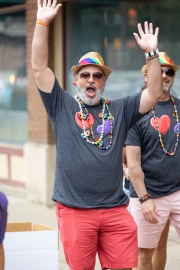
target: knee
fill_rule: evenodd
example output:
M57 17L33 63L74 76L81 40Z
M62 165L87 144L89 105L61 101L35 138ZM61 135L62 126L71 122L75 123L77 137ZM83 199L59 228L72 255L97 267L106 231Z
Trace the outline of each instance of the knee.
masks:
M145 262L143 263L147 263L147 261L151 261L152 259L153 254L154 250L154 249L139 248L138 252L138 256L142 263Z
M162 254L166 253L167 247L167 243L161 242L159 242L157 247L155 248L155 252L162 253Z

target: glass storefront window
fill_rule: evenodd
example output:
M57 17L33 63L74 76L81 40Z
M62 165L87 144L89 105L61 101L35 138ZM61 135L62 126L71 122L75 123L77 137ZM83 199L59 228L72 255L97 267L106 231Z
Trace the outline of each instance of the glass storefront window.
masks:
M159 40L159 51L166 51L175 63L180 65L180 59L179 50L180 44L178 32L173 29L179 29L180 21L179 22L180 5L179 0L155 1L139 1L115 0L111 1L101 0L83 0L81 1L71 1L66 3L66 28L66 43L66 89L73 95L77 92L72 83L74 79L70 70L72 65L76 64L82 55L90 51L96 51L100 53L104 59L107 66L112 69L112 73L107 80L105 92L104 94L106 98L114 99L120 97L130 95L140 90L144 81L143 75L141 69L145 62L144 54L136 43L133 32L137 32L137 22L144 23L144 21L153 22L154 27L160 27ZM177 72L172 92L179 96L180 78Z
M17 13L10 14L0 15L0 142L10 143L17 144L22 144L27 141L27 87L26 64L26 35L25 12L15 12Z

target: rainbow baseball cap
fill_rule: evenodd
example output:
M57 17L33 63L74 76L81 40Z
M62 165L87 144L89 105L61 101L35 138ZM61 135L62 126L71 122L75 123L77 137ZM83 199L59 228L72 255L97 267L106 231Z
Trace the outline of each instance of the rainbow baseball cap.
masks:
M78 70L82 67L86 65L95 65L99 67L103 70L105 76L109 76L111 72L111 69L107 67L104 63L104 61L100 54L96 52L88 52L88 53L81 57L77 65L73 66L71 69L72 72L74 76L78 73Z
M157 53L159 54L159 61L162 67L163 65L168 66L169 66L176 72L178 70L179 66L175 65L174 63L167 54L166 52L161 52ZM142 68L142 73L144 73L142 74L147 73L147 67L145 64Z

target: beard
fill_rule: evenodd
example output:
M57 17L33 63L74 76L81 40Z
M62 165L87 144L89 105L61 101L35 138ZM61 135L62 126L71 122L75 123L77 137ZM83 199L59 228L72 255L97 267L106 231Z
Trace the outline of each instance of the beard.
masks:
M163 85L163 93L167 93L170 89L170 84L169 83L165 85Z
M86 104L90 106L96 105L101 99L104 92L104 88L105 86L101 87L103 88L98 89L95 84L91 83L89 83L83 88L80 87L78 83L76 83L76 88L79 98ZM94 87L96 92L96 96L94 98L90 98L86 96L86 88L91 86Z

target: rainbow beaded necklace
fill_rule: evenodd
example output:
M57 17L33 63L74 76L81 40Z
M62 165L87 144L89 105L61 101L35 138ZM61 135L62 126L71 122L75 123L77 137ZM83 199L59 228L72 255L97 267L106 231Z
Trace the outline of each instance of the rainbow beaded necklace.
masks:
M179 135L180 131L179 128L176 134L176 140L173 152L171 153L166 150L164 146L161 133L159 127L155 112L154 107L152 107L152 111L151 109L154 119L154 121L156 125L157 131L158 131L160 144L162 148L163 152L169 156L174 156L176 152L178 145L179 139ZM170 93L170 96L172 103L174 107L174 110L176 118L176 122L178 125L179 121L178 114L176 106L175 101L172 95Z
M103 98L101 100L101 104L103 104L102 113L100 113L99 112L98 117L102 119L102 126L101 133L99 138L95 137L94 134L93 126L91 120L90 115L86 106L83 102L79 97L80 96L75 96L75 98L78 103L80 110L80 117L82 124L83 132L81 135L86 141L88 143L96 146L100 149L103 150L107 150L111 147L113 139L113 122L114 118L111 113L108 105L110 102L110 100L107 100ZM105 122L106 118L110 120L110 128L109 137L110 135L109 144L106 146L104 146L103 140L104 136L104 132ZM84 120L88 120L89 126L91 128L87 130L85 126ZM92 138L92 140L89 140L90 135ZM107 109L107 113L105 113L105 109ZM83 112L83 108L85 112L84 114Z

